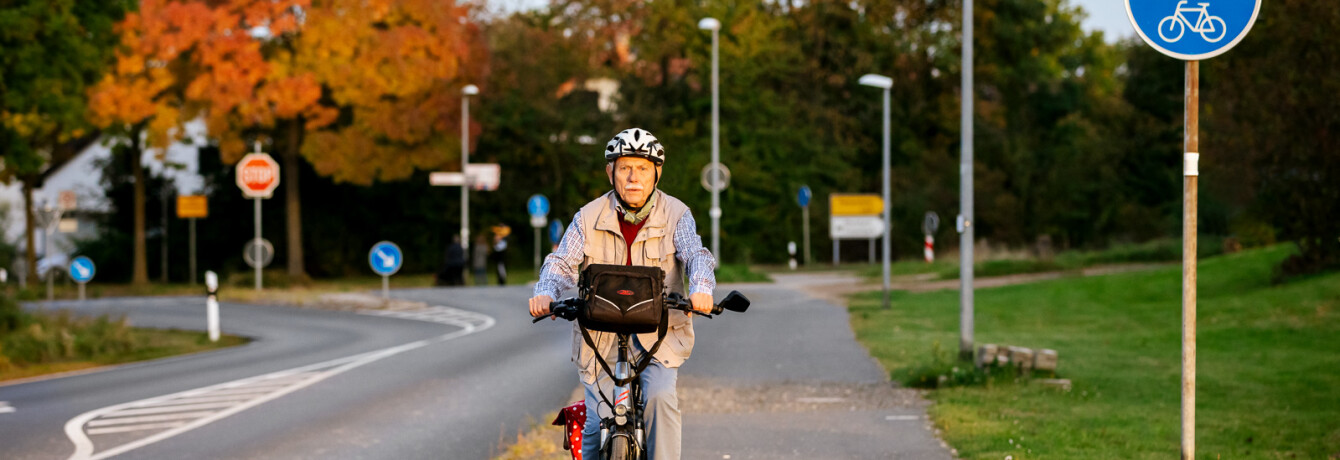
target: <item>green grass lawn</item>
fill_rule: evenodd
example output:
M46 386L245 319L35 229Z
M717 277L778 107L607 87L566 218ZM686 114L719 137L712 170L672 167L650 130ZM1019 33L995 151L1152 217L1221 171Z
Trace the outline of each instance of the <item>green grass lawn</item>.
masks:
M1059 376L1073 380L1073 390L1066 392L1000 378L983 385L932 390L930 413L945 440L967 459L1078 459L1177 458L1180 442L1181 267L1150 271L1089 278L1075 278L977 291L975 307L976 342L1056 349L1061 356ZM1292 246L1281 246L1201 260L1198 285L1197 458L1340 458L1340 273L1323 275L1272 286L1272 268L1292 251ZM899 382L958 351L959 305L956 290L916 294L896 293L891 310L880 310L878 293L865 293L851 299L852 324L858 338Z
M132 342L136 344L132 350L103 353L97 356L77 355L39 363L11 363L7 356L0 355L0 382L11 380L133 362L143 361L224 348L245 344L248 340L239 336L222 335L218 342L209 342L207 333L193 331L128 328L127 334Z

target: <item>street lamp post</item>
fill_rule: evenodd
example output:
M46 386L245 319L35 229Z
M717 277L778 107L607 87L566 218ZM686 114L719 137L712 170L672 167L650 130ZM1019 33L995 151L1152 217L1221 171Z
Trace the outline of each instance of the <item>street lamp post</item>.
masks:
M961 181L960 194L961 208L957 227L960 234L960 360L972 361L974 354L974 292L973 288L974 266L973 247L974 243L973 164L973 21L973 0L964 0L963 27L961 92L961 160L960 169Z
M460 229L461 243L463 250L468 250L470 243L469 208L469 188L471 184L467 172L469 161L469 97L478 94L479 90L475 85L467 85L462 89L461 168L463 179L461 190L461 225Z
M883 110L882 129L883 133L882 148L882 175L883 221L882 250L883 308L890 309L890 252L891 234L890 211L891 204L890 185L891 162L890 157L890 92L893 82L891 78L875 74L867 74L858 79L861 85L879 88L883 89Z
M712 120L711 163L712 167L719 169L719 91L718 36L721 23L716 19L711 17L700 20L698 25L700 29L712 31L712 71L711 80L712 102ZM722 214L719 201L720 189L720 175L715 168L710 175L712 190L711 208L709 214L711 218L711 242L713 255L721 260L719 233L720 218Z

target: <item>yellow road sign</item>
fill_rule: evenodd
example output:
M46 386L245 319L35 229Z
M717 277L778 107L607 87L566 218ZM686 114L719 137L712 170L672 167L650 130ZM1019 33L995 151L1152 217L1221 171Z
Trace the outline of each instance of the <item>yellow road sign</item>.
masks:
M878 215L882 214L884 206L883 201L879 195L869 194L830 194L830 214L834 216L857 216Z
M178 218L204 218L208 217L208 208L206 195L186 195L177 197L177 212Z

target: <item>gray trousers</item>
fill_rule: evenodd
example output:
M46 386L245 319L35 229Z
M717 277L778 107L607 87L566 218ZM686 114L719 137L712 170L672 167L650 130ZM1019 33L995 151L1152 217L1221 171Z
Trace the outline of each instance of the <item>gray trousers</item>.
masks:
M642 386L644 408L644 425L646 429L646 449L651 460L679 460L681 453L681 414L676 393L677 369L666 368L658 361L654 360L644 370L639 379ZM596 384L584 384L587 419L583 430L582 459L597 460L600 438L600 416L612 416L611 410L596 393L597 384L611 403L615 400L613 381L601 371Z

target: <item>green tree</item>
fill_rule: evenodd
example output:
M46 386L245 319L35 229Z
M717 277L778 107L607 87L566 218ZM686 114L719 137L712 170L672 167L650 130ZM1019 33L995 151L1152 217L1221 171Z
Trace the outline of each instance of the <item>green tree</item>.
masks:
M73 152L60 147L90 133L85 117L86 88L96 82L111 59L111 48L114 41L113 24L135 5L134 0L0 0L0 149L4 150L0 164L0 179L7 181L15 179L22 181L26 221L25 238L28 276L36 279L33 231L32 189L39 186L46 167L67 157Z
M1281 238L1297 242L1300 252L1283 263L1285 274L1309 273L1340 265L1340 221L1334 217L1340 209L1340 155L1340 100L1333 96L1340 92L1340 47L1334 39L1334 30L1340 26L1340 3L1286 0L1264 4L1251 34L1233 50L1204 64L1203 112L1207 118L1202 133L1206 182L1223 182L1230 201L1248 203L1250 213L1265 219L1278 230ZM1213 180L1215 171L1222 171L1224 179Z

